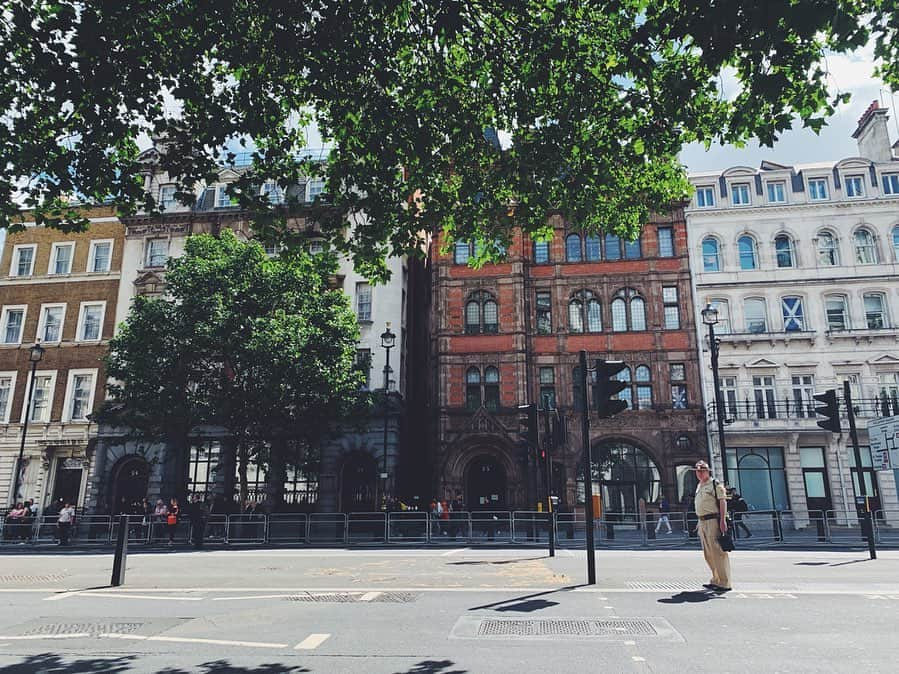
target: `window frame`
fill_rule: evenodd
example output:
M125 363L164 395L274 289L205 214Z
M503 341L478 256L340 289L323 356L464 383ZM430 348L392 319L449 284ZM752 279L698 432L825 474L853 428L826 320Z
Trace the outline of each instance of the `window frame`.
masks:
M809 196L809 201L817 202L830 200L830 192L829 179L824 176L816 176L807 178L807 188ZM823 196L820 195L818 187L823 186Z
M160 269L165 267L170 256L170 251L171 239L166 237L149 237L145 239L144 262L144 268L149 269ZM156 264L152 264L152 257L151 255L154 242L165 242L165 260L162 265Z
M881 329L890 329L890 321L887 309L887 297L885 292L873 292L863 293L862 297L866 328L870 330ZM869 316L870 313L867 304L867 298L878 298L880 309L879 313L882 325L873 327L872 328Z
M634 369L633 375L634 387L633 398L636 402L632 409L637 410L643 410L652 409L654 404L654 394L651 368L645 364L638 364ZM647 374L641 378L643 373ZM648 390L648 398L646 395Z
M68 371L62 418L62 422L67 423L91 423L86 417L92 413L95 399L98 375L98 369L73 369ZM89 376L91 381L87 405L87 411L84 418L73 418L72 413L73 411L72 406L74 402L74 389L73 387L76 376Z
M729 186L731 194L731 205L737 207L744 207L752 205L750 183L747 182L731 183ZM738 199L738 194L740 195Z
M703 270L704 273L712 273L722 271L721 244L720 240L716 236L708 235L701 240L701 251ZM714 256L714 269L710 268L709 263L711 256L706 253L705 247L707 242L714 244L715 251Z
M712 298L707 301L718 311L718 323L715 324L715 331L719 334L731 334L733 327L733 318L731 312L731 304L729 300L724 298Z
M109 273L113 257L114 245L114 239L95 239L90 241L88 260L86 269L87 273ZM98 247L103 244L108 244L109 248L109 252L108 263L105 269L99 270L95 270L96 262L96 252Z
M466 298L463 308L463 326L465 335L488 334L499 334L499 316L498 303L495 296L492 292L482 289L470 291ZM487 305L491 303L494 307L496 322L491 324L487 322ZM477 323L470 322L470 307L475 307Z
M544 405L545 396L551 397L551 403L547 408L552 409L557 407L557 395L556 388L555 367L551 365L538 365L538 378L540 406ZM543 377L548 373L549 377Z
M65 322L67 307L67 303L47 303L41 304L36 333L36 341L42 343L57 344L63 342L63 333ZM48 309L62 309L62 315L59 324L59 339L53 340L46 338L45 330L46 326L46 314Z
M6 424L11 423L13 402L15 395L18 371L0 371L0 381L8 378L9 382L8 397L4 405L0 410L0 424Z
M824 302L825 316L828 332L839 332L847 330L851 328L848 296L840 294L828 294L823 297ZM828 303L833 300L839 300L841 305L842 313L842 327L834 327L831 320L831 312L828 307Z
M899 173L893 172L881 173L881 182L882 192L884 196L894 197L895 196L899 196Z
M307 203L312 203L315 197L325 193L326 183L325 179L314 177L307 177L307 180L304 193L304 197ZM313 193L313 188L320 188L315 191Z
M756 239L752 236L748 234L744 234L737 238L737 254L739 269L742 271L751 271L759 269L759 258L758 245ZM752 257L752 265L754 266L748 267L744 266L744 253L742 249L742 245L744 241L749 241L751 249L750 253Z
M633 287L621 287L614 293L610 302L610 313L612 318L611 329L612 332L642 332L647 330L646 315L646 301L642 294ZM625 328L615 327L621 323L616 323L615 307L619 302L623 302L625 309L624 311L625 323ZM641 321L642 327L639 328L635 327L633 305L636 300L640 300L642 311Z
M793 239L788 233L780 233L774 237L775 264L777 268L781 269L792 268L797 268L797 264L796 247ZM785 253L788 257L788 265L781 264L781 255ZM786 241L786 250L781 250L778 243Z
M23 400L20 423L24 423L27 414L29 417L29 423L52 423L52 416L53 406L55 398L58 370L36 370L34 378L30 377L26 380L26 388ZM31 389L32 385L39 378L43 378L48 377L50 381L48 389L49 393L47 401L47 419L33 419L31 412L35 405L36 400L31 394ZM30 397L31 405L27 405Z
M696 193L695 198L696 208L713 208L716 204L715 189L714 185L701 185L696 187Z
M106 308L107 302L104 300L98 300L96 301L85 301L80 303L78 319L76 327L76 342L86 342L93 343L102 342L103 338L103 332L106 315ZM84 336L84 321L87 309L87 307L100 306L101 308L98 335L96 339L86 339Z
M373 295L371 285L365 281L358 281L354 287L355 299L354 306L357 323L372 323ZM368 299L367 306L367 316L363 316L362 308L366 305L361 301L366 295Z
M815 238L816 256L816 264L820 267L835 267L841 265L841 257L839 247L839 240L835 233L828 229L818 231ZM833 246L824 249L821 243L823 239L829 240ZM822 253L827 253L833 262L823 262Z
M854 261L856 265L866 265L879 264L879 258L876 238L873 232L867 227L862 226L856 229L853 234ZM868 238L866 244L860 246L858 237L865 234ZM870 253L870 260L862 260L862 250Z
M682 362L668 362L669 378L669 383L671 391L671 399L672 409L677 410L684 410L689 408L689 399L687 386L686 363ZM680 368L682 376L675 376L675 368Z
M855 199L866 197L865 179L864 175L859 174L845 175L843 179L846 188L845 192L848 199ZM857 193L853 193L851 192L856 191L857 186ZM856 187L851 187L854 183Z
M231 208L235 206L239 205L236 196L229 195L227 191L229 184L225 183L217 183L215 186L216 192L215 209ZM228 203L224 203L226 199Z
M552 324L552 294L551 290L539 289L535 291L535 328L537 335L550 335L553 333ZM541 296L547 300L546 304L541 304ZM546 323L546 330L541 329L541 325Z
M259 195L268 202L267 203L273 206L281 205L285 203L284 192L280 185L275 180L265 180L260 186L260 190ZM271 198L274 194L276 198Z
M743 309L744 327L747 334L765 334L770 332L770 325L768 321L767 306L766 298L753 296L754 297L747 297L743 299ZM753 330L750 326L750 316L747 310L750 302L762 306L762 315L763 325L761 330Z
M453 245L453 264L468 265L473 255L473 249L471 241L455 241ZM464 260L460 260L460 251L464 251L465 255Z
M21 345L24 337L24 330L28 313L28 305L3 305L0 311L0 345ZM14 311L18 311L22 310L22 318L17 341L6 341L6 335L8 328L9 314Z
M679 291L678 286L662 286L663 313L663 329L668 330L677 330L681 329L681 325L679 299ZM669 309L674 309L674 325L669 325ZM666 292L673 289L674 295L674 300L666 298Z
M787 200L786 196L787 192L786 187L786 182L783 180L773 180L769 181L766 181L766 195L769 204L785 204ZM781 198L772 198L778 196ZM777 192L779 187L779 195Z
M899 262L899 225L896 225L891 228L890 232L891 240L891 246L893 253L893 262Z
M158 204L161 211L165 211L170 210L168 206L178 205L178 202L175 196L177 189L177 185L170 183L160 184L159 191L159 195ZM166 191L170 188L171 190L171 199L166 199Z
M602 304L597 294L591 290L586 288L582 288L570 294L567 306L568 308L568 332L575 334L599 334L603 332L603 327ZM581 330L573 330L572 311L576 304L577 308L577 315L581 323ZM593 304L597 307L598 328L593 330L591 326L596 325L591 320L591 307Z
M657 232L658 258L669 258L676 257L676 252L674 227L670 226L658 226ZM664 238L662 235L664 231L666 233ZM663 248L665 251L670 250L670 252L663 252ZM666 242L664 246L662 241Z
M575 233L569 233L565 238L565 262L584 262L583 249L583 242L581 236ZM576 242L576 247L571 246L571 242ZM573 252L576 257L571 254Z
M33 276L37 257L37 243L19 244L13 246L12 250L9 276L15 278L24 278ZM18 270L21 252L26 249L31 250L31 258L28 274L19 274Z
M51 245L51 250L48 263L47 276L63 276L71 274L74 261L75 245L75 241L67 241L65 242L53 242ZM66 247L70 250L68 263L68 267L66 271L56 271L58 251Z
M805 310L804 297L797 295L785 295L780 297L780 302L783 332L804 332L808 331L808 324ZM799 313L797 314L795 308L791 312L787 306L787 300L796 300L794 307L798 307ZM791 322L795 323L798 327L791 328L787 326Z
M534 264L541 265L552 263L551 256L551 248L550 241L542 241L534 239L533 242L533 248ZM545 253L545 257L541 255L541 251Z

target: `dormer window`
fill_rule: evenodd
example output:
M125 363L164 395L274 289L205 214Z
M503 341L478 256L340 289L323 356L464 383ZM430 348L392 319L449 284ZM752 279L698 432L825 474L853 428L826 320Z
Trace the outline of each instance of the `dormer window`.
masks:
M283 192L278 184L273 181L263 183L260 194L267 199L269 203L273 205L282 204L284 200Z
M700 186L696 188L696 204L698 208L710 208L715 206L714 189L712 186Z
M175 197L176 187L175 185L163 185L160 189L159 203L161 211L169 210L176 205L176 201Z
M809 200L816 201L826 200L829 198L827 178L813 178L808 181Z
M851 175L844 178L846 190L846 196L849 198L857 198L865 196L864 185L864 178L860 175Z
M324 192L325 182L323 179L313 178L307 182L307 201L312 202L320 195Z
M740 183L731 185L732 204L736 206L750 205L750 187L748 183Z
M899 195L899 173L882 174L882 179L883 193L886 195Z
M218 185L216 192L216 208L227 208L238 204L235 197L230 196L227 191L227 186L223 185Z
M767 195L769 203L786 203L786 197L785 182L783 181L767 182Z

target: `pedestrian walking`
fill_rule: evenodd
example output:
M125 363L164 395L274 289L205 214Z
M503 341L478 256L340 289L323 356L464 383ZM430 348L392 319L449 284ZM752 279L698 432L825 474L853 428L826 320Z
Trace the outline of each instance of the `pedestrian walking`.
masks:
M672 528L669 520L670 506L666 498L663 495L658 505L658 516L659 518L655 528L655 532L656 534L660 533L661 528L663 524L667 527L667 534L672 534Z
M740 528L745 532L745 537L748 538L752 536L752 532L748 527L743 520L744 514L750 510L748 504L735 488L732 487L728 489L728 509L732 516L734 534L736 538L740 538Z
M712 573L710 582L702 586L708 589L719 593L731 591L730 565L728 553L723 550L719 542L719 536L727 532L727 496L724 486L711 477L709 464L701 460L695 464L695 470L699 483L694 496L694 509L699 521L697 527L705 559Z
M168 532L168 545L173 546L180 512L177 498L172 497L166 516L166 521Z
M189 515L191 526L191 535L193 546L198 549L202 547L205 533L207 509L206 504L202 502L198 494L194 494L192 501L189 505Z
M71 530L75 517L75 510L71 503L66 503L64 507L59 511L57 522L59 545L68 547Z

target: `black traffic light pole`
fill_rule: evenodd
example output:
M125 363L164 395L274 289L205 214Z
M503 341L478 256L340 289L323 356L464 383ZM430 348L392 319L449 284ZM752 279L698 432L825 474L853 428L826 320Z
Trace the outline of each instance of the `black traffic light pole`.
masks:
M587 584L594 585L596 581L595 562L594 513L593 509L591 452L589 436L589 413L587 381L587 354L586 350L581 350L579 355L580 365L580 383L583 394L583 400L581 426L584 463L585 511L587 569Z
M543 402L544 434L544 483L546 494L546 498L549 528L549 557L555 557L555 523L554 510L552 500L552 473L551 450L553 445L553 441L550 422L550 417L549 400L545 397Z
M854 453L859 489L859 497L864 501L864 508L861 519L863 534L867 539L870 560L877 558L872 514L870 510L870 504L867 493L867 488L864 475L852 401L849 381L844 381L844 397L846 402L850 436Z

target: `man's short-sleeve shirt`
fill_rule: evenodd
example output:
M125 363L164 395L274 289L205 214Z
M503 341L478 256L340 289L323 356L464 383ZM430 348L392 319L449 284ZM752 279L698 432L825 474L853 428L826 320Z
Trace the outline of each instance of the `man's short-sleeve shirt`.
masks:
M695 493L694 506L697 516L701 517L705 515L717 514L719 510L719 499L726 499L726 492L723 485L711 479L706 482L698 485Z

